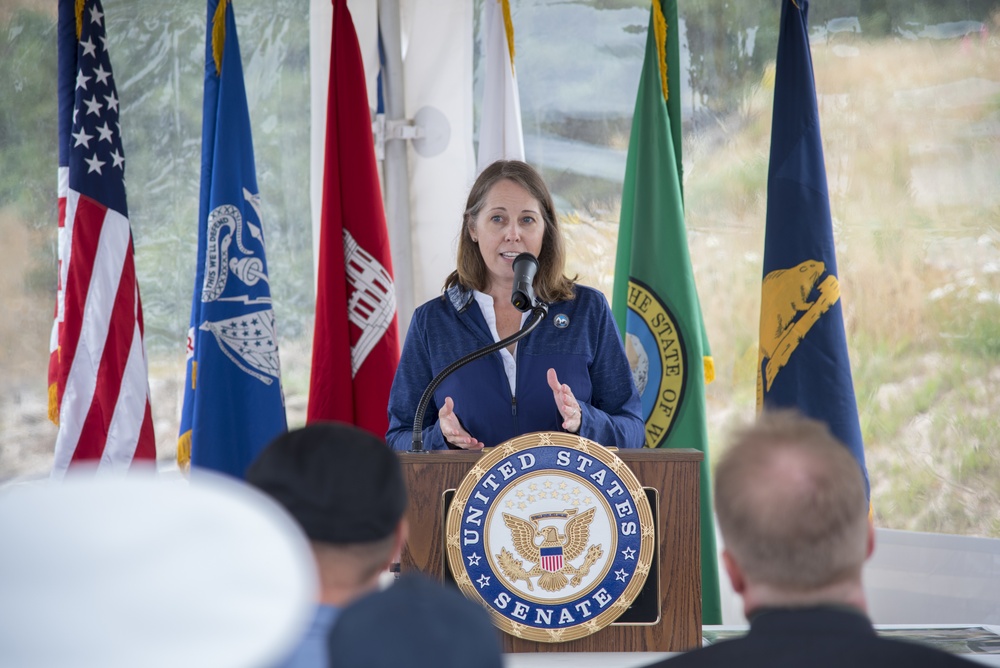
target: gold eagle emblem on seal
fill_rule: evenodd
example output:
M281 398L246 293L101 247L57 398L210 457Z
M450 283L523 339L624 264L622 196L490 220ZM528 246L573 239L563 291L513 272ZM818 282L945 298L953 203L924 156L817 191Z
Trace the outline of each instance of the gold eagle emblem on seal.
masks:
M537 432L517 437L485 452L455 491L447 511L445 545L449 568L459 588L469 597L484 604L498 628L518 638L551 643L566 642L590 635L618 619L638 597L654 564L655 522L647 493L629 467L609 449L577 435L554 432Z
M576 516L577 509L573 508L559 513L547 513L529 516L529 521L503 512L504 523L510 529L512 546L523 560L518 560L504 547L497 556L500 571L514 583L523 579L529 592L535 590L530 579L538 577L537 585L548 592L557 592L569 585L576 587L589 572L594 563L603 556L603 549L598 543L588 546L590 528L596 509L592 508ZM541 519L550 517L567 518L564 534L560 534L556 526L538 526ZM583 562L578 568L570 563L582 555L585 549L587 553ZM525 570L524 561L534 564L530 570ZM540 543L535 543L538 538L542 539Z

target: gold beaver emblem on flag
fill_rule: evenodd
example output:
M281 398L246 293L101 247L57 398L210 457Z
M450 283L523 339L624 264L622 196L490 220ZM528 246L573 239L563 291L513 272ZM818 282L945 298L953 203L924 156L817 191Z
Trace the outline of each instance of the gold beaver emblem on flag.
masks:
M573 508L561 512L541 513L529 516L529 521L503 512L504 523L510 529L512 543L519 557L535 565L529 570L525 570L523 561L518 560L505 548L496 556L501 570L513 583L523 579L529 592L534 590L530 579L537 577L539 587L550 592L560 591L569 584L576 587L589 572L594 563L603 555L603 548L597 544L588 545L590 528L596 509L592 508L577 516L577 509ZM565 534L560 534L554 525L540 526L539 522L551 518L565 519ZM587 554L582 564L575 568L570 562L578 558L587 548ZM538 537L542 538L540 545L535 542ZM567 573L572 574L572 579L567 578Z
M762 407L764 390L770 390L779 371L786 365L799 344L816 322L839 300L840 294L839 282L836 276L829 275L820 282L820 278L825 271L825 263L815 260L807 260L792 268L773 271L767 274L762 283L760 336L757 381L757 405ZM809 297L815 289L820 295L810 303Z

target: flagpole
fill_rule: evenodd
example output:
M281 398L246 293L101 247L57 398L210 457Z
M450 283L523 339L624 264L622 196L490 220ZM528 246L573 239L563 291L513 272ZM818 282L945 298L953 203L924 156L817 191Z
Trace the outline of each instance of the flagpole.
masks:
M407 332L411 315L415 307L413 271L407 142L403 138L387 136L385 143L385 155L383 165L383 180L386 215L395 280L397 314L400 332ZM402 121L406 118L405 95L401 49L401 35L398 0L378 0L378 22L385 62L382 69L385 92L384 98L386 126L395 121Z

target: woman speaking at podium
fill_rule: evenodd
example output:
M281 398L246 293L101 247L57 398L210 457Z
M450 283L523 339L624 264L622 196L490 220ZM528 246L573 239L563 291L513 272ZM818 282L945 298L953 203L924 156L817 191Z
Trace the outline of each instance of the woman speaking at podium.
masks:
M567 431L605 445L626 448L640 447L644 440L641 406L621 339L606 298L599 291L578 284L565 276L564 249L551 195L541 176L523 161L497 161L480 173L469 194L459 239L457 269L446 278L443 295L420 306L413 315L390 394L387 441L394 450L411 450L416 408L423 393L437 373L464 356L518 332L527 316L512 304L515 258L526 251L539 259L534 289L538 299L549 304L548 314L540 325L517 342L459 368L443 380L430 399L422 429L423 449L478 449L495 446L521 434L538 431Z

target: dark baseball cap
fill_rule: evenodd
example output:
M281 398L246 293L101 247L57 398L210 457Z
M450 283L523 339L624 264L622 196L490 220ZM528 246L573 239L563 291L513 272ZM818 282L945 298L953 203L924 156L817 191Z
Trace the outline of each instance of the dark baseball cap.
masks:
M407 506L407 494L398 458L383 440L362 429L348 424L333 422L317 422L280 435L265 447L248 469L246 477L248 482L276 500L295 518L311 541L337 544L367 543L387 537L397 528Z

